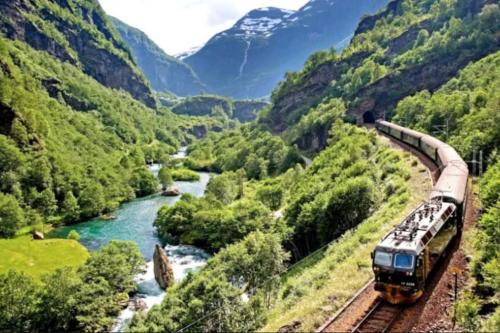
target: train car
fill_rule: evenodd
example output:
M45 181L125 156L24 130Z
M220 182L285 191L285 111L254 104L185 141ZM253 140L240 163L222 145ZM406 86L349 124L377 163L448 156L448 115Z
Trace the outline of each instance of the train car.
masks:
M376 285L375 289L382 293L383 298L392 303L406 303L415 301L423 294L426 279L454 236L461 232L466 211L468 171L467 165L453 147L431 136L396 125L386 121L378 120L375 125L378 130L410 145L424 154L438 166L440 171L439 178L434 186L428 202L419 207L397 227L383 239L372 254Z
M414 211L399 225L386 236L377 246L372 254L373 260L373 270L375 274L375 290L379 291L384 299L393 304L408 303L414 302L421 297L425 289L426 281L439 259L444 253L450 242L459 231L456 205L436 199L422 205Z

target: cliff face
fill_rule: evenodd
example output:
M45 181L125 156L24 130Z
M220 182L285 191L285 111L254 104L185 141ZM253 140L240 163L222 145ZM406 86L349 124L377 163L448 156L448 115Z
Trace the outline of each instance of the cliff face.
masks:
M114 30L107 17L96 1L84 1L62 0L47 1L31 0L0 0L0 11L2 15L0 22L0 30L7 38L22 40L35 49L44 51L61 60L78 66L86 73L105 86L116 89L122 89L128 92L136 99L141 101L149 107L156 107L155 102L150 89L144 78L132 59L130 52L119 36Z
M342 98L348 107L347 116L358 122L370 120L390 114L399 101L422 90L435 91L454 76L471 61L476 61L500 48L500 32L497 15L498 5L491 0L465 1L446 7L438 1L434 7L424 2L417 2L416 8L426 18L416 20L403 29L399 27L392 27L397 33L390 33L391 19L410 17L401 0L391 1L386 8L378 14L364 18L359 25L353 41L343 54L331 57L305 69L280 85L273 94L273 105L265 121L274 133L281 133L294 126L308 110L326 98ZM317 150L317 142L324 148L329 128L323 128L307 137L299 138L296 142L302 149ZM436 8L442 8L443 13L437 13ZM371 42L376 45L367 47ZM462 39L458 36L469 36Z
M296 11L292 11L269 7L252 10L239 20L233 27L214 36L198 51L184 59L195 71L203 82L207 84L213 93L232 97L236 99L251 99L267 96L287 72L300 69L309 55L315 51L334 47L339 49L344 47L352 36L358 22L364 14L373 13L386 4L388 0L312 0Z
M138 65L142 70L156 91L164 92L168 91L180 96L187 96L196 95L207 91L208 89L200 80L191 68L183 62L167 54L141 31L128 25L115 18L111 18L113 23L124 40L129 46Z

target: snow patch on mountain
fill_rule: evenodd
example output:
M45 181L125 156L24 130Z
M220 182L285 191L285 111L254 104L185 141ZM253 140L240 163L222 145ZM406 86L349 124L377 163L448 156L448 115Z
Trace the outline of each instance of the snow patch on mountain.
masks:
M289 17L296 13L296 11L283 9L272 7L264 7L249 12L230 29L235 36L252 37L269 37L276 28L283 25Z
M180 60L182 60L194 54L200 50L203 46L195 46L197 47L193 47L186 51L178 54L174 55L174 57Z

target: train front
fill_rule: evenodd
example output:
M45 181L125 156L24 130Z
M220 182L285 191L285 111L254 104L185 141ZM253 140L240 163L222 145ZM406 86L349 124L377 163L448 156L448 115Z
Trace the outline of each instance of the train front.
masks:
M423 279L417 268L421 263L415 254L407 251L399 251L392 248L386 248L378 246L373 253L373 269L375 276L375 290L379 291L384 299L392 304L411 303L415 302L423 294Z

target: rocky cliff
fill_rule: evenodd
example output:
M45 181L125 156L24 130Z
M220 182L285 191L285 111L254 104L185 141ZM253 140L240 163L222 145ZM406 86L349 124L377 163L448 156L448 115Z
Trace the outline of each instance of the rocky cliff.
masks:
M174 279L174 275L172 267L167 256L162 248L158 245L156 245L153 257L154 268L154 272L155 278L158 283L162 289L166 289L174 284L175 280Z
M359 20L364 14L373 13L386 4L388 0L312 0L297 11L293 11L270 7L260 8L249 12L229 29L218 34L209 40L203 48L184 59L210 88L212 93L228 96L238 99L245 98L258 98L269 95L278 82L282 79L286 72L300 69L311 52L335 47L340 49L346 45L352 36Z
M198 95L209 90L200 80L191 68L185 63L167 54L158 46L143 32L126 24L115 18L111 18L113 23L124 40L130 48L134 58L146 77L151 83L154 90L162 92L171 92L179 96L183 96Z
M0 22L0 31L8 38L22 40L35 49L44 51L61 60L78 66L86 73L107 87L125 90L149 107L155 107L155 102L149 87L140 71L135 64L129 50L111 24L106 15L96 1L54 0L50 1L32 0L0 0L0 11L2 15Z
M465 1L451 5L441 1L432 4L420 2L411 10L403 8L403 1L397 0L392 2L380 13L362 20L350 45L341 55L331 55L325 59L312 64L301 72L292 75L276 89L273 95L273 106L265 120L273 132L278 133L286 131L297 124L303 115L308 113L309 109L325 99L333 97L342 98L348 107L347 116L356 122L371 121L377 117L390 116L391 111L400 100L422 90L435 91L472 61L478 60L500 48L500 32L497 14L498 6L491 0ZM305 149L318 149L311 143L319 141L326 144L328 126L315 133L308 133L309 137L299 138L296 143ZM399 23L407 19L406 25L396 27L395 22ZM418 19L409 19L417 13L422 16Z

